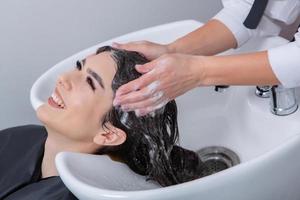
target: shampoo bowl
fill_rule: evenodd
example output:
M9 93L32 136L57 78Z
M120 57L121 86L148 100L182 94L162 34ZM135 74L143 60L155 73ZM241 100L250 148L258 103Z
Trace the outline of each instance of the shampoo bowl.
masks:
M180 144L189 149L196 151L208 146L220 146L229 148L239 156L241 163L233 167L215 174L193 181L173 186L162 188L154 182L146 181L145 177L135 174L126 165L113 161L107 156L103 156L66 152L59 153L56 159L56 166L63 181L73 194L82 200L110 200L114 199L131 200L159 200L163 199L170 200L180 199L196 200L200 199L215 200L300 200L300 175L299 171L300 167L300 112L298 111L292 115L284 117L273 116L269 111L268 100L256 98L254 87L231 87L222 93L216 93L212 87L194 89L177 99L179 114L178 120L180 135ZM31 102L35 109L45 102L53 89L56 78L60 73L73 67L76 60L81 59L95 52L98 47L116 42L124 42L136 40L150 40L155 42L166 43L170 42L201 26L199 22L191 20L187 20L159 26L139 31L116 38L87 49L57 64L40 77L33 86L31 92ZM288 41L278 38L258 38L251 41L241 49L227 52L229 54L254 50L261 50L286 43Z

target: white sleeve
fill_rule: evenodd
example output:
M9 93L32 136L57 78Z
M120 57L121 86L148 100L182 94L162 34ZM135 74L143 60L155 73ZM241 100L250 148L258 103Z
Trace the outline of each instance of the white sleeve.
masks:
M279 35L281 28L276 21L280 21L287 24L293 23L298 15L299 17L300 9L300 0L290 0L280 1L270 0L263 17L257 29L254 30L246 28L243 24L253 4L254 0L222 0L224 7L213 19L218 20L228 27L233 34L237 42L239 47L248 41L251 37L258 36L274 36ZM295 35L296 41L279 47L273 48L268 51L268 56L272 69L276 76L283 86L288 87L296 87L300 86L300 32Z
M289 88L295 87L299 87L300 85L300 32L295 35L295 37L296 41L276 48L271 49L268 51L268 55L271 66L273 71L283 86Z
M237 42L239 48L241 46L249 40L254 34L254 30L248 29L244 27L243 23L249 13L252 6L253 5L245 1L227 0L222 0L222 1L224 8L215 16L213 18L223 23L233 34Z
M280 21L287 24L294 22L296 18L300 12L300 0L288 0L282 1L270 0L267 6L264 14L260 22L258 27L255 29L249 29L244 26L243 23L248 15L253 4L255 0L222 0L224 8L215 16L212 18L218 20L228 27L233 34L236 40L239 48L245 43L252 37L257 36L278 36L281 30L280 24L277 22Z

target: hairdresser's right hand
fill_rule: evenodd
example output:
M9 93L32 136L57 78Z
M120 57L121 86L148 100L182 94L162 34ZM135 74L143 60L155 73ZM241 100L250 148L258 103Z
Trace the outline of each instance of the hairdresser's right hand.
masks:
M169 45L165 45L147 41L137 41L135 42L131 42L123 44L118 43L114 43L111 45L115 48L122 49L130 51L136 51L143 54L147 59L152 60L153 60L159 57L164 54L169 53L171 53L171 51L169 47Z
M202 84L202 80L204 80L204 66L203 57L181 54L164 54L164 55L150 62L143 65L137 65L136 70L144 75L118 88L113 104L115 106L120 106L122 110L126 112L135 111L137 116L143 116L162 108L170 101L192 89Z

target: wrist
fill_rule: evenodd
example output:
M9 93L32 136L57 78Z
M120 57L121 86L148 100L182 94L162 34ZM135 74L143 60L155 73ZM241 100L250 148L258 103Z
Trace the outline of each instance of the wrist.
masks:
M174 42L167 44L166 47L166 53L170 54L177 53L176 48L176 46Z
M191 70L191 71L194 77L194 82L195 80L196 87L202 86L206 86L207 79L206 66L205 62L206 58L205 56L192 56L191 63L190 62Z

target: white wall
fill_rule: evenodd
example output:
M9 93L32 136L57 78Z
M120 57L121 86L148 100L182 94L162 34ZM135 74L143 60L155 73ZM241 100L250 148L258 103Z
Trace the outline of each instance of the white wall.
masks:
M83 49L116 36L151 26L184 19L195 19L204 22L214 15L217 11L221 9L221 0L153 0L149 1L143 0L29 0L1 0L0 11L0 124L0 130L9 127L31 123L39 123L30 104L29 97L30 87L39 75L59 61Z

